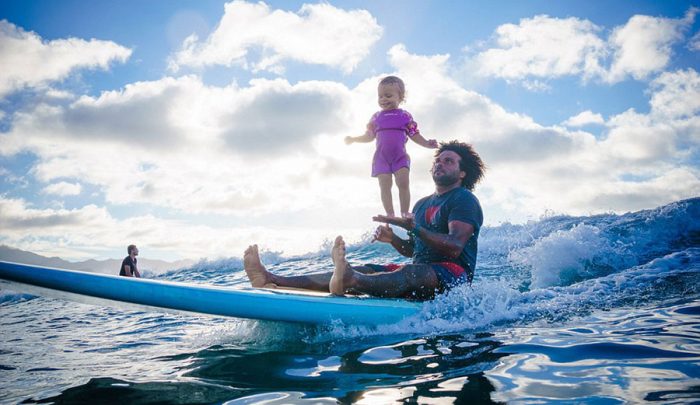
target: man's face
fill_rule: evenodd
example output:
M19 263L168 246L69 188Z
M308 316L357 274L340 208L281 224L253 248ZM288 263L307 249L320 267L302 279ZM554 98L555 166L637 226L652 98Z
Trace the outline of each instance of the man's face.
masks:
M138 248L134 248L132 252L133 252L134 256L138 256L139 252Z
M447 150L442 152L435 159L431 171L433 179L436 185L441 186L449 186L456 183L460 183L465 174L464 172L460 170L460 156L454 151Z

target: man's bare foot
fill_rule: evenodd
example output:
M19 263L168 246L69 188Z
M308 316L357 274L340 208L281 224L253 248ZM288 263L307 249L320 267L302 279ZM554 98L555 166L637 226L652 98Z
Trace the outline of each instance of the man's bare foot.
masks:
M244 260L244 269L253 287L260 288L264 287L273 288L277 286L272 281L272 276L264 267L260 259L257 245L251 245L245 250L243 258Z
M353 271L346 259L345 243L341 236L338 236L331 251L331 255L335 268L329 284L329 289L332 294L343 296L346 289L352 281L353 277Z

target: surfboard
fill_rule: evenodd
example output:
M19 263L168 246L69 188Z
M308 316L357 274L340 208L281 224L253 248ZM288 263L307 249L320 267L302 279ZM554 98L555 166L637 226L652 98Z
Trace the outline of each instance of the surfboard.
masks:
M7 289L24 291L34 294L50 296L92 303L92 301L80 299L86 297L121 302L120 308L129 308L134 305L218 316L263 320L318 324L341 322L346 325L371 325L392 324L417 314L422 307L422 303L396 299L384 299L352 296L340 297L328 294L275 289L260 289L249 287L224 287L120 276L44 267L0 261L0 280L4 280ZM69 294L52 294L52 292Z

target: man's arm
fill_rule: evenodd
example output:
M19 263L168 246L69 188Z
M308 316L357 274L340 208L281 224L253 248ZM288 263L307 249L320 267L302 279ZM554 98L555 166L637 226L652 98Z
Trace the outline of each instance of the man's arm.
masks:
M450 257L455 258L459 256L474 232L474 225L465 222L455 220L448 222L448 234L443 234L430 231L423 227L419 227L414 236L420 237L426 245L438 252ZM372 218L373 220L399 226L409 231L415 231L416 224L413 217L390 217L381 215Z
M133 275L134 277L139 278L141 277L140 273L137 267L138 266L134 266Z
M127 277L132 277L133 275L131 270L131 266L127 265L124 265L123 268L124 268L124 272Z
M469 223L455 220L448 223L449 234L443 234L430 231L423 227L419 227L416 233L416 237L420 237L429 247L449 257L454 258L459 257L468 241L474 233L474 226Z
M382 225L377 228L375 234L374 239L381 242L390 243L393 248L400 254L406 257L412 257L414 250L414 242L412 239L406 240L402 239L395 235L392 229L387 225Z

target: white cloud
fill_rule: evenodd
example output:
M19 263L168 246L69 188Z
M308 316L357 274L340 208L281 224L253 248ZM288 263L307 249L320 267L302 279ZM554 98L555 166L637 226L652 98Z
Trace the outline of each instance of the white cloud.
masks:
M368 53L370 48L382 35L382 29L368 12L363 10L346 11L324 3L303 5L297 13L271 9L264 3L251 3L236 0L225 5L225 13L214 32L203 42L194 34L185 40L180 51L171 58L170 68L176 70L182 66L201 67L209 65L241 66L255 70L265 70L280 73L283 69L281 63L286 60L336 67L347 73L352 71ZM261 55L253 55L257 50Z
M51 82L62 80L77 69L107 69L112 62L125 62L130 56L132 51L111 41L104 41L93 39L88 41L76 38L61 39L45 41L38 35L32 32L28 32L5 20L0 20L0 58L3 72L0 76L0 97L26 87L42 87Z
M102 191L108 204L126 207L134 203L191 219L178 221L146 216L117 221L101 208L87 206L78 210L35 210L20 201L18 209L1 211L0 237L25 244L31 231L36 239L65 237L81 247L98 240L102 245L123 245L124 235L139 231L137 243L163 247L190 257L238 254L251 241L294 254L309 250L339 233L356 238L374 227L370 219L381 207L376 180L369 178L373 144L343 145L343 136L361 134L370 115L376 110L376 85L383 74L398 74L406 82L408 98L404 107L414 115L424 136L442 141L457 139L473 143L489 167L485 180L476 190L491 224L503 220L519 221L538 216L546 209L575 214L646 208L698 194L698 163L692 161L700 144L700 120L697 115L697 72L691 69L662 75L649 87L651 111L646 114L631 110L608 118L600 139L582 130L540 125L530 117L508 111L481 94L466 90L450 77L450 55L414 55L398 44L387 53L394 71L368 78L353 88L329 81L289 83L285 80L254 80L246 85L208 86L193 76L134 83L122 89L76 100L52 100L14 115L11 130L0 135L0 154L9 155L28 150L38 159L29 172L34 181L49 183L69 178ZM409 143L407 147L412 159L411 188L414 200L435 190L427 171L434 151ZM569 119L569 125L603 121L600 115L587 111ZM86 230L88 226L119 237L111 239ZM45 231L34 223L53 225Z
M521 83L524 88L533 92L548 92L553 88L548 84L539 80L525 80Z
M688 48L693 51L700 51L700 32L697 32L688 42Z
M242 256L243 250L253 241L264 241L265 245L282 249L291 254L301 254L309 251L309 244L319 247L334 234L322 229L291 228L282 226L244 226L218 227L195 224L180 220L164 219L149 215L135 216L120 220L113 217L105 208L89 205L76 209L33 209L25 200L0 197L0 240L3 244L49 256L57 255L70 259L95 258L89 252L119 249L129 243L138 243L143 256L162 254L191 259ZM348 238L358 240L362 234L358 232L348 232Z
M47 194L51 194L60 196L79 195L82 190L82 186L78 183L59 182L51 184L44 188L43 192Z
M700 76L697 71L690 69L673 72L667 72L662 74L651 83L651 87L654 91L650 101L654 114L670 118L676 118L691 117L697 115L700 110Z
M184 105L188 105L198 100L197 92L204 87L197 78L186 76L178 79L168 78L153 82L139 82L127 85L124 90L103 92L98 98L84 96L60 112L62 125L71 129L64 134L74 139L82 139L87 141L104 138L116 140L131 145L139 144L146 148L172 148L183 142L183 138L187 135L181 124L182 120L176 116L187 113Z
M392 63L406 83L408 98L406 109L410 111L418 123L424 136L442 141L458 139L474 143L482 155L493 164L498 162L531 161L545 160L574 149L581 139L558 129L544 127L536 123L529 117L507 112L503 108L487 98L475 92L466 90L449 77L448 68L449 55L438 55L429 57L412 55L401 45L391 49L389 53ZM428 164L432 153L424 154L425 159L424 163Z
M44 94L47 98L60 99L71 99L75 98L75 94L65 91L58 90L54 89L47 89L45 93Z
M312 139L324 133L336 133L346 128L346 111L352 108L349 104L349 91L345 86L328 82L303 82L293 86L284 80L258 80L251 82L251 87L242 90L233 97L231 111L222 118L223 139L231 149L242 152L264 153L270 156L289 152L291 148L310 148Z
M614 154L627 158L627 164L637 165L639 171L648 162L657 165L669 165L682 168L687 166L696 170L700 167L697 157L700 153L700 96L700 74L692 69L663 73L649 85L651 111L647 114L640 114L632 110L611 118L609 122L611 130L608 138L605 142L614 147Z
M683 37L682 30L694 21L695 10L691 9L684 19L675 19L661 18L639 15L633 16L624 26L615 28L609 39L609 43L614 50L613 62L608 73L605 78L608 82L614 83L622 80L629 75L639 80L646 78L649 74L660 71L668 65L671 55L671 46Z
M109 148L117 148L109 160L116 166L121 161L129 161L129 152L138 151L141 158L144 151L157 151L177 149L185 144L188 137L202 138L209 121L203 113L203 109L216 109L206 99L210 92L199 79L192 76L185 76L177 79L169 78L151 82L138 82L127 85L123 90L107 91L97 97L83 96L67 105L60 100L48 100L28 111L21 110L15 113L12 128L7 134L1 134L0 154L14 154L21 150L35 150L44 157L54 157L75 150L89 150L104 144ZM192 116L202 120L192 122Z
M696 196L700 179L699 163L692 158L700 153L700 119L697 115L697 72L691 69L662 75L649 86L651 110L647 115L632 110L612 117L606 122L600 114L584 111L564 123L572 127L590 124L606 125L600 139L585 131L542 126L526 116L509 112L481 95L463 89L448 78L446 61L420 64L421 58L412 54L392 58L406 83L409 94L416 91L420 96L415 105L410 97L407 107L428 130L426 134L443 140L455 137L473 143L489 166L484 183L477 188L477 193L487 211L495 210L503 218L536 218L547 209L562 213L588 215L592 213L650 208L676 200ZM394 53L405 52L405 48L399 48ZM661 192L667 183L668 193Z
M575 116L571 117L562 123L563 125L571 127L581 127L586 125L595 124L599 125L604 124L604 120L601 114L597 113L593 113L591 110L587 110L580 113Z
M529 76L549 78L575 74L592 75L602 71L599 61L605 54L605 42L597 36L601 29L589 21L572 17L565 19L552 18L544 14L532 18L522 19L518 25L508 24L499 26L496 31L496 43L499 47L486 50L475 56L479 67L478 74L502 78L509 80L518 80Z
M48 234L56 236L63 232L67 232L71 229L77 227L83 229L106 224L110 218L105 208L89 205L79 209L69 210L38 209L29 207L25 201L20 199L14 199L0 198L0 227L4 230L3 235L18 238L22 235L27 236L35 232L41 231L44 235Z
M107 201L114 204L144 203L195 213L215 213L236 215L248 218L279 210L279 201L284 201L287 210L311 210L323 203L322 199L314 198L306 191L328 181L321 175L325 167L342 151L350 168L371 153L357 148L347 148L341 139L353 130L352 122L358 122L356 133L361 131L368 116L356 119L351 107L351 91L342 85L328 82L303 82L292 85L283 80L255 80L247 87L230 86L221 88L205 86L194 76L130 84L124 90L105 92L97 97L84 97L67 105L40 104L34 110L17 113L10 132L0 135L0 154L12 155L24 150L36 154L39 159L31 172L37 180L49 182L64 178L75 178L86 184L94 184L104 191ZM334 142L321 144L317 140L335 134ZM357 196L359 205L369 204ZM274 183L274 188L260 186Z
M643 181L612 181L603 185L598 191L587 196L581 195L582 199L580 204L584 206L601 207L607 207L611 210L625 212L647 209L671 202L698 196L692 190L700 190L700 171L685 167L668 167L668 170L659 173L655 176Z
M620 160L619 164L623 162L632 162L636 164L651 164L671 158L675 151L675 130L666 123L656 121L649 115L637 113L633 110L629 110L612 118L609 121L610 130L606 139L600 143L604 148L605 152L614 158Z
M474 58L477 74L523 83L528 88L540 91L541 83L533 88L531 78L551 79L566 76L580 76L585 80L596 78L609 83L615 83L630 77L640 80L664 69L669 64L672 53L672 46L683 38L683 32L693 23L697 9L691 7L683 18L673 19L638 15L632 16L626 24L614 28L610 36L606 39L601 37L602 29L591 22L573 17L562 19L541 15L521 20L518 25L505 24L498 27L495 36L495 47L480 52Z

